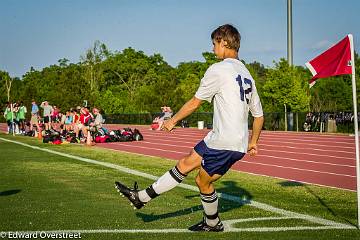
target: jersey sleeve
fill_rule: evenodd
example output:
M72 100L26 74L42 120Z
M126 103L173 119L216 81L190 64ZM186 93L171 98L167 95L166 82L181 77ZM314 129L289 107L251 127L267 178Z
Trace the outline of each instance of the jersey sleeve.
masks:
M219 75L217 74L216 67L212 64L207 70L204 75L204 76L201 80L200 85L195 95L195 97L201 100L205 100L211 103L212 100L215 94L219 92L220 86Z
M253 83L253 89L250 102L249 105L249 109L253 117L259 117L263 116L263 111L260 99L256 88L255 83Z

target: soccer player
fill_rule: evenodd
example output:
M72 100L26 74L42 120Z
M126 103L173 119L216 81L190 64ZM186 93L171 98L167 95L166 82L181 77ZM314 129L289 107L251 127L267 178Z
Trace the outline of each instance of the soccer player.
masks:
M195 180L200 192L201 201L204 211L204 216L201 222L190 227L190 231L223 231L224 227L218 215L218 199L217 194L212 183L223 176L235 162L243 158L246 153L252 156L256 155L258 150L257 144L264 120L261 103L255 86L255 82L243 63L238 59L238 52L240 45L240 33L232 25L226 24L213 31L211 37L213 44L213 50L218 59L223 61L211 65L207 70L194 97L184 104L177 114L163 124L162 128L170 132L177 123L195 111L203 101L213 102L214 107L213 128L204 139L197 144L189 155L181 159L174 168L167 172L145 190L138 190L136 185L133 190L116 181L115 186L121 194L125 195L138 210L151 200L163 193L169 191L182 182L189 172L199 169ZM248 114L249 110L254 118L252 134L250 142L248 138Z

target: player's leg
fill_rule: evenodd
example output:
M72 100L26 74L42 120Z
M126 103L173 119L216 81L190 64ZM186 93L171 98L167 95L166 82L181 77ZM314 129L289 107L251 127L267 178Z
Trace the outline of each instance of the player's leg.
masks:
M204 216L203 221L190 227L189 230L194 231L223 231L224 229L223 225L220 220L218 212L218 199L217 194L214 188L212 183L217 180L221 178L231 167L235 162L243 158L244 153L226 150L219 150L208 148L204 142L203 147L205 150L201 157L203 157L200 170L196 178L196 183L200 191L201 202L204 210Z
M189 230L196 231L223 231L224 228L220 220L218 212L218 198L215 188L214 190L213 182L214 182L223 176L219 174L215 174L211 176L205 171L203 167L201 167L199 172L195 180L196 183L200 191L201 202L204 210L204 218L201 222L190 227Z
M45 130L49 130L49 117L48 116L44 116L44 120Z
M196 151L192 150L190 154L179 161L176 166L171 169L162 176L155 182L145 190L139 192L139 196L142 201L147 202L161 194L170 190L174 188L184 180L188 173L195 169L200 167L201 161L201 157Z
M178 164L163 175L155 182L147 188L138 192L136 184L135 183L134 189L130 189L124 185L119 182L115 182L116 188L130 200L135 207L139 209L152 199L155 198L161 194L168 191L172 189L182 182L185 178L189 172L200 167L202 157L195 151L193 149L189 155L179 160Z

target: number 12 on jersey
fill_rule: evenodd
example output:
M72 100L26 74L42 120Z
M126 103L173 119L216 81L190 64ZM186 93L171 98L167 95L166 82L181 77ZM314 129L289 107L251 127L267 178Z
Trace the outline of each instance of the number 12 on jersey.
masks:
M244 78L243 82L242 79L242 78L239 74L236 79L237 82L240 88L240 97L241 101L245 101L246 98L246 102L248 105L251 97L252 87L252 81L250 79Z

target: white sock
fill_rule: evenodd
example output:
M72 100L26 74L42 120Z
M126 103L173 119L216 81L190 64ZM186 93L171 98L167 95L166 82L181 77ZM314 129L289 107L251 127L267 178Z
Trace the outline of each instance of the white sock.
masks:
M166 192L172 189L182 182L186 176L180 172L176 166L175 167L168 171L155 182L150 186L147 189L139 191L139 200L145 203L165 192Z
M218 199L216 191L214 191L214 192L210 194L206 194L200 193L201 201L204 211L206 219L206 223L210 226L214 226L220 221L218 215Z

